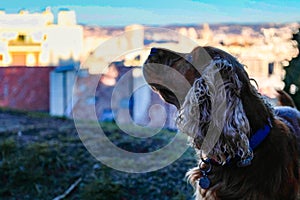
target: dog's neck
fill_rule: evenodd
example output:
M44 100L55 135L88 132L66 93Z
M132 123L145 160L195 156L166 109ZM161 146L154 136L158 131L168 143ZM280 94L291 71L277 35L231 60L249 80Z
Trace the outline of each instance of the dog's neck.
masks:
M269 120L273 121L273 116L271 108L263 99L253 86L249 86L254 88L248 88L242 91L241 100L242 98L243 106L244 110L249 122L251 128L250 137L256 132L260 129L261 129L267 124L269 124Z
M254 87L250 86L252 88L247 88L242 92L240 97L242 101L244 111L247 118L249 122L250 127L251 127L250 131L247 135L249 139L250 151L254 150L265 138L269 132L272 126L272 122L274 119L273 112L271 107L256 90ZM201 153L200 156L201 158L206 159L207 158L218 162L222 165L227 163L230 159L234 157L234 154L230 157L224 154L216 155L208 155ZM254 146L250 144L257 143ZM248 154L252 156L252 153ZM250 157L248 157L243 159L247 159Z
M237 167L246 167L252 164L253 157L253 153L247 157L243 159L239 158L238 154L237 156L233 158L224 154L217 156L207 157L209 156L201 152L201 160L199 164L199 170L201 171L202 175L198 181L199 186L203 189L209 189L210 187L211 181L208 175L211 171L212 165L222 166L227 165L231 166L232 164L236 164ZM264 126L264 128L260 129L252 135L250 139L249 138L250 150L252 153L266 138L269 134L272 127L271 121L269 120L268 119L269 123ZM221 159L221 162L217 161Z
M268 119L268 123L264 125L264 127L260 129L259 129L254 133L252 135L249 139L249 145L250 149L248 149L252 152L253 151L266 139L270 132L272 127L272 124L270 119ZM209 160L218 165L224 165L229 163L231 159L231 157L224 154L223 154L216 156L212 156L210 157L206 154L202 152L200 153L200 157L202 161ZM250 163L242 163L240 162L242 168L243 167L248 165L252 163L251 162L253 154L252 155L244 160L246 162L250 161ZM239 158L238 154L235 161L244 161L242 160L238 160Z

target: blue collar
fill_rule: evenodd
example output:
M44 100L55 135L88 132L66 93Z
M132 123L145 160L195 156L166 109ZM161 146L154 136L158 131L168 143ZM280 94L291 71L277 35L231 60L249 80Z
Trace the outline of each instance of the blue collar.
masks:
M256 149L266 138L269 134L272 126L270 118L268 118L268 122L270 122L267 124L262 128L257 131L256 132L249 140L249 150L252 151ZM241 159L238 161L237 162L237 166L240 167L245 167L251 165L251 163L253 159L253 152L252 155L248 156L247 158Z
M249 140L249 149L251 152L257 148L266 138L269 134L272 127L271 121L269 117L268 121L269 123L267 124L262 128L255 132L255 134L251 136L251 137ZM241 159L237 154L236 157L232 159L230 156L228 156L225 163L221 164L209 158L205 159L201 158L202 161L207 164L222 165L227 165L233 162L232 161L232 160L236 161L238 166L240 167L244 167L250 165L253 158L253 153L252 155L248 157L241 160Z
M253 150L259 146L269 134L271 129L271 124L270 119L268 119L269 123L270 124L266 124L263 128L260 129L250 138L249 143L251 149Z
M252 151L258 147L265 139L269 134L272 127L271 121L269 117L268 121L269 123L267 124L262 128L257 131L249 140L250 151ZM201 163L199 166L199 170L201 171L202 175L199 180L198 184L202 189L206 189L210 188L211 182L208 176L211 170L211 165L214 164L213 160L208 158L205 160L201 157L202 161L200 162L205 162L208 166L209 167L205 169L201 169ZM245 167L251 164L253 157L253 155L249 156L249 157L242 160L237 159L238 155L235 159L237 167ZM225 165L232 163L231 159L227 158ZM216 164L219 165L221 164Z

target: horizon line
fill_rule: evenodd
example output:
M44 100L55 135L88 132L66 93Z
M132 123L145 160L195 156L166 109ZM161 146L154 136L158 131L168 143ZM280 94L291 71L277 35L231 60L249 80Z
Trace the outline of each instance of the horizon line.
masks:
M208 23L210 22L196 23L179 23L159 24L148 24L132 23L124 25L103 25L99 24L81 23L77 23L78 25L85 26L95 27L96 26L107 28L120 28L136 24L139 25L147 27L168 27L173 26L177 27L184 26L201 26L205 24L212 25L239 25L243 26L252 25L269 25L273 26L280 25L293 24L295 23L299 25L299 29L300 27L300 20L298 21L292 22L288 21L290 22L214 22Z

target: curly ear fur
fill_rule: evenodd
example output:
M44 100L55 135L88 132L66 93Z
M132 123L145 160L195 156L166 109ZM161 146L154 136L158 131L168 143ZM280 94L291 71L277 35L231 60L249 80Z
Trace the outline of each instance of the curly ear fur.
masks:
M179 111L179 115L177 119L177 125L179 130L191 136L192 140L192 145L198 149L201 149L207 155L219 158L224 158L224 153L234 157L237 155L243 158L250 155L248 138L250 133L250 125L244 110L242 102L240 98L242 84L234 70L233 65L222 59L214 59L206 68L201 77L196 80L187 95L184 103ZM210 141L214 138L214 142Z

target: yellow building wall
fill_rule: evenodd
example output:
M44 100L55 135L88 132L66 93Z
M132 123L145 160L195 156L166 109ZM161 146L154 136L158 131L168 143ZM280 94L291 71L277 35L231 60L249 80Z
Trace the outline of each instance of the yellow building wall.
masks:
M22 11L18 14L7 14L3 12L0 15L0 66L57 66L66 61L70 61L70 63L75 63L79 62L83 44L83 28L79 25L76 24L76 15L74 11L62 11L57 15L60 23L56 24L53 23L54 19L50 9L46 9L46 11L42 13L30 13Z

